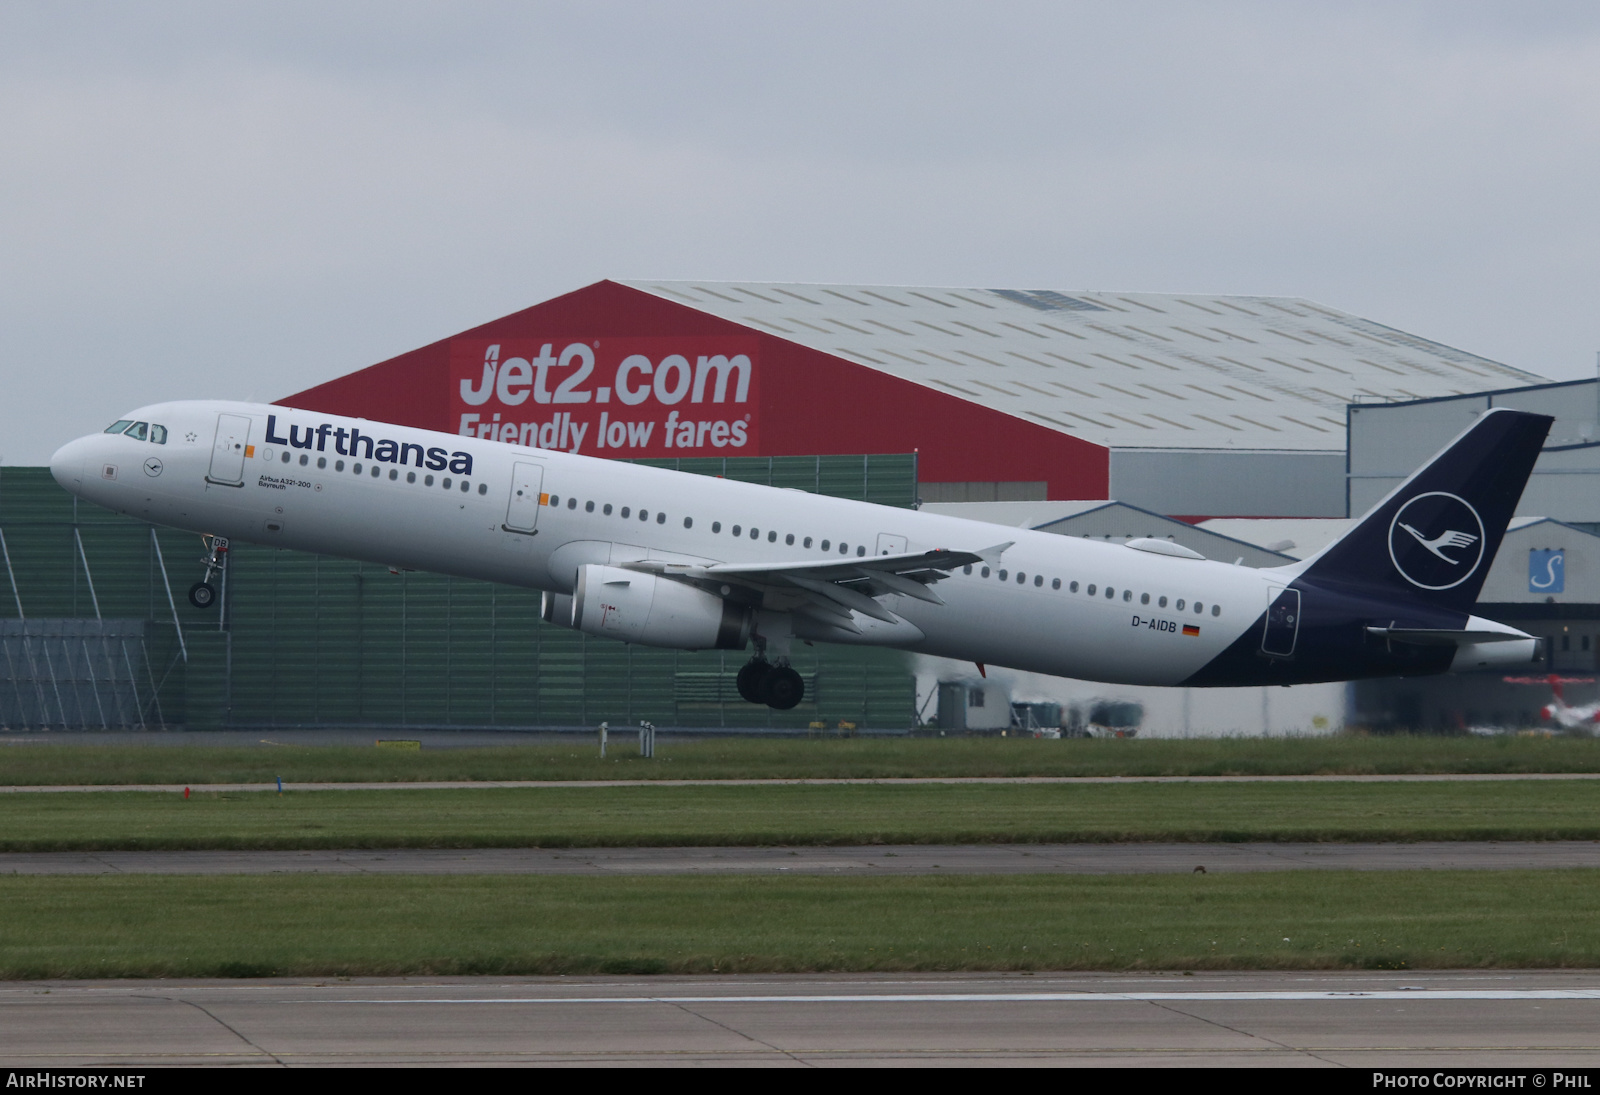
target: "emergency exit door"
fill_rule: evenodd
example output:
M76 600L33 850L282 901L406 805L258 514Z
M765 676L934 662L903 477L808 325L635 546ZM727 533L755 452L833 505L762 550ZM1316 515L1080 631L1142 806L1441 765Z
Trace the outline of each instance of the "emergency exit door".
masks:
M543 464L527 462L515 462L504 530L531 535L535 533L542 496Z

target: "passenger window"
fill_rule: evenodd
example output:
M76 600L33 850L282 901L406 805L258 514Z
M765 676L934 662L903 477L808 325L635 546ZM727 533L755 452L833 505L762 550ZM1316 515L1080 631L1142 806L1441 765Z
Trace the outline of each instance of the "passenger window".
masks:
M736 524L732 526L731 535L737 537L741 535L742 529L740 525Z
M1164 608L1167 607L1168 602L1168 598L1164 595L1158 598L1158 607Z
M693 522L691 517L685 517L683 521L683 526L686 530L692 528Z
M1213 604L1211 608L1211 614L1215 617L1219 617L1221 611L1219 605Z
M712 525L712 529L713 533L720 533L721 529L721 523L715 520Z
M286 450L281 453L281 463L287 464L291 462L291 453Z
M1124 602L1131 602L1132 598L1132 594L1131 590L1123 590L1123 598Z
M317 466L319 470L325 469L327 465L327 461L325 457L319 457L317 461Z
M153 424L150 429L150 439L153 443L160 444L164 444L167 442L168 432L166 427Z
M620 517L625 519L631 516L631 508L627 506L623 506L619 511Z
M359 463L355 463L352 467L353 474L359 476L363 474L363 465ZM448 486L448 481L446 481L446 485Z
M548 505L551 507L555 507L559 505L560 500L558 495L550 494L548 497Z
M1184 599L1177 599L1175 606L1177 610L1182 611L1185 607L1185 603L1186 603Z
M577 505L577 501L575 497L569 497L567 503L567 508L570 510L575 510Z
M1035 587L1042 587L1043 583L1043 579L1042 575L1035 575L1034 579L1034 583Z
M118 420L106 428L104 433L109 434L121 434L125 432L132 423L132 420Z
M147 436L148 424L144 422L136 422L132 427L127 430L126 435L137 440L145 440Z
M336 460L335 465L335 470L342 473L345 469L345 462L342 460Z
M826 539L823 539L820 544L820 550L824 551L828 551L830 547L830 541Z
M989 567L986 566L981 568L980 572L980 576L984 578L988 578L991 572Z
M376 464L370 467L370 476L377 479L381 474L381 469Z
M1150 602L1150 595L1147 593L1143 593L1141 596L1141 605L1148 605Z
M1195 602L1193 607L1196 614L1201 614L1203 611L1203 604L1199 602Z
M1051 588L1058 591L1061 587L1061 582L1059 578L1052 579Z
M848 545L842 541L839 545L838 550L841 555L845 555L848 554Z
M749 538L753 540L759 539L759 529L752 527L749 531Z
M795 538L793 534L787 534L785 540L786 545L792 546L795 542Z
M856 550L856 555L859 557L864 556L866 551L864 545L859 545Z
M442 489L449 490L452 486L452 479L448 477L442 478L441 485ZM357 467L357 472L359 475L359 464Z
M481 495L487 495L488 487L487 483L479 483L478 492Z
M593 513L595 508L595 503L592 501L586 501L584 509L588 513Z
M470 483L466 480L462 480L460 483L460 490L463 492L470 492Z
M415 472L408 472L406 477L408 484L414 484L416 481L416 476Z
M433 475L426 475L424 478L424 485L428 487L433 486L435 481Z
M1105 593L1106 599L1113 599L1115 595L1115 590L1111 587L1106 587Z
M1025 584L1026 578L1025 573L1019 571L1016 575L1016 580L1018 584Z
M602 510L603 515L611 515L613 511L613 506L608 503L603 505Z
M643 522L649 521L648 520L649 515L647 510L641 509L639 512L639 519Z
M1096 595L1097 587L1095 584L1089 584L1086 588L1086 594L1090 596Z
M1072 581L1069 586L1069 591L1073 593L1078 592L1079 588L1079 583L1075 581Z
M968 564L963 567L963 574L968 575L972 575L972 565Z
M390 481L398 481L398 469L390 469L388 478L389 477Z
M769 531L767 538L769 543L776 543L777 535L775 531Z

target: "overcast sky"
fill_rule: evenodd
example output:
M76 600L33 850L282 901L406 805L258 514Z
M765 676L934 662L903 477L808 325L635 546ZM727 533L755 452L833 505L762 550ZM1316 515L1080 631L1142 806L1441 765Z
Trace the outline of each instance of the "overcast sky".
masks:
M276 398L602 278L688 278L1267 294L1306 297L1557 379L1594 375L1600 332L1600 5L1589 3L827 3L291 3L71 3L0 0L0 454L6 464L43 464L56 446L138 404L169 398Z

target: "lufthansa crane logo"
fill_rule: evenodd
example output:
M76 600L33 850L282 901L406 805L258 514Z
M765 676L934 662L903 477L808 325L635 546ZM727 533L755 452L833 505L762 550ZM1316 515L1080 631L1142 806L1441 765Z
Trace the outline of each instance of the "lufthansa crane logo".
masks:
M1388 543L1391 560L1399 573L1411 584L1425 590L1446 590L1461 584L1474 574L1482 561L1485 537L1483 524L1476 510L1462 498L1446 492L1428 492L1414 497L1399 508L1391 524Z

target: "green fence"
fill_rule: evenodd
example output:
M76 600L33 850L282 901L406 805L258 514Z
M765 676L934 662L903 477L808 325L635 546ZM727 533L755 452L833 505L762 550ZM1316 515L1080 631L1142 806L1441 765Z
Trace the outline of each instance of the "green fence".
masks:
M511 728L651 721L668 726L803 728L813 723L895 729L911 725L915 690L906 656L886 650L796 645L794 663L808 684L806 702L784 713L739 701L732 682L746 652L669 652L597 639L540 622L538 592L421 572L392 574L385 567L247 544L230 551L225 614L191 608L184 593L201 575L199 537L143 524L80 501L58 488L45 468L12 468L0 473L0 517L13 596L0 598L0 619L100 618L143 621L142 722L203 728L369 725L378 726ZM655 466L896 505L913 504L916 479L914 455L649 460ZM19 687L0 662L0 687Z

